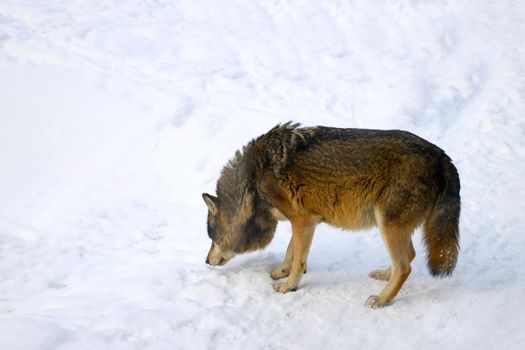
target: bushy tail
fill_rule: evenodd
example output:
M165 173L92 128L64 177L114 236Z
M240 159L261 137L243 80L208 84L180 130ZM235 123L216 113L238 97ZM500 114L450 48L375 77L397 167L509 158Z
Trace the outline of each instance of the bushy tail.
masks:
M437 198L433 208L424 226L424 240L426 244L427 250L428 265L431 273L434 277L438 276L443 277L451 274L456 265L459 247L459 232L458 228L460 213L460 183L457 170L448 156L445 156L441 162L441 190Z

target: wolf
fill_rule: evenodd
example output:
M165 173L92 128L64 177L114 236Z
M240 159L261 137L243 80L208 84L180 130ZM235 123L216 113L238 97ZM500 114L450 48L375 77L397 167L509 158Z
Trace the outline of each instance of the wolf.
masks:
M275 291L283 293L295 291L307 267L307 258L316 225L324 223L347 230L359 230L378 226L391 263L389 267L372 271L368 276L388 282L378 295L370 295L364 304L377 309L390 304L411 272L411 263L416 255L411 238L415 229L422 225L429 270L433 276L446 276L451 274L456 265L459 247L460 189L459 175L450 158L437 146L407 131L323 127L302 127L297 123L288 122L279 125L245 145L223 168L216 185L216 197L203 192L203 198L208 208L207 230L212 243L206 259L208 265L223 265L238 254L261 249L267 246L273 237L279 219L291 222L292 235L282 263L270 271L271 279L288 278L273 285Z

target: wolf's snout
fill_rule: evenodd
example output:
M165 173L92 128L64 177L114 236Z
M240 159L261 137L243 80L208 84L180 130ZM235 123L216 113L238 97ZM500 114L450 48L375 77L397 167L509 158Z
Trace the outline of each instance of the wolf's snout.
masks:
M235 256L235 253L234 253L230 251L222 251L218 245L213 242L212 243L212 244L209 252L207 256L206 262L208 265L215 266L221 266L225 264Z
M223 258L221 257L219 261L217 262L213 262L213 263L208 259L210 258L206 258L205 263L211 266L220 266L224 265L227 261Z

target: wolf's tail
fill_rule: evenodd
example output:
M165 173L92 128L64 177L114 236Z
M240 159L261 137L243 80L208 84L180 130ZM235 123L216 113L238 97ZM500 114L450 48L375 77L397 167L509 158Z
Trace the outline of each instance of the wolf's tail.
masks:
M448 156L444 156L441 162L441 182L441 190L437 198L429 217L424 225L424 239L427 249L427 255L429 270L434 277L438 276L443 277L451 274L456 265L459 247L459 232L458 228L460 213L460 183L457 170Z

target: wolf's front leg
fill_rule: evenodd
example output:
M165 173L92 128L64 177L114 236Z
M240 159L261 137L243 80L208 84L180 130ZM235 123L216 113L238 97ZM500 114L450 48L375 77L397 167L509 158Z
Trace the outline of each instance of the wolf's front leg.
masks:
M292 222L292 239L289 248L292 252L292 258L291 269L287 280L283 282L274 284L274 289L278 292L284 293L296 290L302 276L306 270L306 264L307 258L316 224L317 222L309 218L308 219L296 220Z
M285 257L282 263L278 266L277 266L270 271L270 275L272 279L277 280L286 277L290 274L291 266L292 266L293 248L293 236L292 236L288 245L288 247L286 251Z

